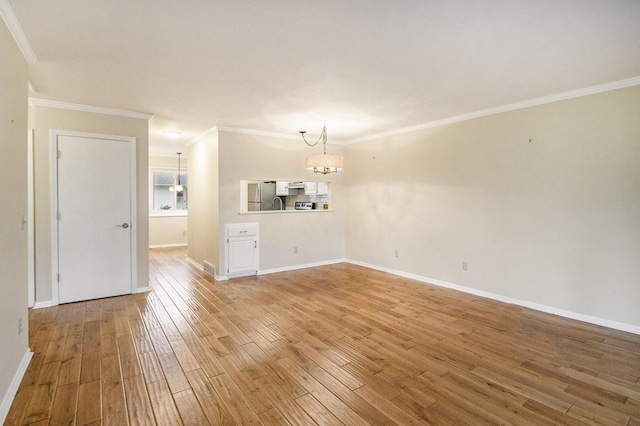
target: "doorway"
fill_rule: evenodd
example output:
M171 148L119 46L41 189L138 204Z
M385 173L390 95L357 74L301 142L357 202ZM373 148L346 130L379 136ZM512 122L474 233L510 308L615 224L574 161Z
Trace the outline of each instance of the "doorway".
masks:
M115 136L54 131L52 139L53 149L53 233L53 304L100 298L132 293L136 286L135 235L135 138Z

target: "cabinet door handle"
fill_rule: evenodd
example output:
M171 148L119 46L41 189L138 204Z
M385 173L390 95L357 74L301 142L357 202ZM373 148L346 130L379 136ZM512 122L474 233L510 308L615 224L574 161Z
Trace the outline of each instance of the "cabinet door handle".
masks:
M246 233L249 231L245 230L242 230L238 232L242 234L242 233Z

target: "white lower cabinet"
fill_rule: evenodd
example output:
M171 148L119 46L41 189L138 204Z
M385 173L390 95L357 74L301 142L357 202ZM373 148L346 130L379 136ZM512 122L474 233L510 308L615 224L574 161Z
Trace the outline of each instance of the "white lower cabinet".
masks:
M242 276L256 275L259 267L259 231L259 223L225 224L226 244L225 246L226 268L226 273L229 278L241 277Z

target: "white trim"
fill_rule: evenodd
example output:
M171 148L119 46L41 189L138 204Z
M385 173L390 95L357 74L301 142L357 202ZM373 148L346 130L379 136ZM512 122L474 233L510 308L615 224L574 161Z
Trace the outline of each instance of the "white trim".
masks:
M155 157L172 158L176 159L176 153L166 153L149 151L148 156L151 157ZM182 160L183 159L188 159L187 154L188 153L181 153ZM163 167L167 168L169 167L161 166L159 167ZM152 167L154 166L149 166Z
M187 262L198 269L202 271L204 271L203 265L200 264L194 260L188 257L186 259Z
M149 218L156 218L177 217L185 217L189 216L187 210L174 210L168 209L170 210L150 210L149 213Z
M152 210L148 212L150 218L175 217L185 217L189 216L187 210Z
M28 93L31 94L36 94L37 92L37 90L31 79L29 77L28 84Z
M143 293L150 292L152 290L151 287L147 286L148 287L145 287L138 288L133 292L137 294L139 293Z
M270 137L287 139L298 140L298 138L302 142L298 133L294 135L292 134L275 132L258 130L243 128L221 126L217 126L217 130L226 132L252 135Z
M194 260L188 257L186 259L187 262L202 272L209 276L213 276L212 275L205 272L204 269L203 265L200 264ZM215 275L212 277L217 281L227 281L228 279L229 278L225 276Z
M258 271L257 275L265 275L275 273L297 270L330 265L334 264L348 262L343 258L341 259L336 259L325 261L316 262L304 264L293 265L279 268L275 268L263 270Z
M344 144L348 145L371 140L394 136L398 135L441 126L501 113L570 99L624 88L633 86L640 85L640 77L635 77L627 79L560 93L496 107L455 116L421 124L367 136L348 141Z
M110 108L106 108L79 104L48 100L30 97L29 100L30 105L33 105L43 107L54 108L101 114L110 115L149 120L153 117L153 115L145 113Z
M633 325L587 315L526 301L463 286L425 277L422 276L354 260L348 259L347 262L357 265L403 277L415 280L423 283L430 284L455 290L485 298L490 299L509 304L520 306L538 311L609 328L640 335L640 326Z
M50 194L51 216L51 256L52 274L51 278L52 296L51 304L54 306L59 304L59 289L57 276L59 272L57 219L58 207L57 195L58 191L57 140L59 136L63 136L121 141L128 142L130 146L130 185L131 249L131 294L134 294L137 287L137 205L137 196L136 192L137 180L137 170L136 153L137 139L131 136L111 135L77 132L51 129L50 134L50 170L51 190Z
M0 405L0 423L4 424L4 422L19 388L21 382L28 367L33 354L28 348L22 359L6 392Z
M160 248L181 247L187 246L187 243L177 243L173 244L167 244L151 245L150 244L149 249Z
M9 0L0 0L0 13L9 31L13 37L21 52L29 65L34 65L38 63L38 60L15 14L8 1Z
M27 209L27 233L28 245L27 249L28 253L27 257L28 289L28 307L31 308L35 305L35 243L34 232L35 228L34 223L34 215L35 217L34 207L35 203L34 198L35 189L34 184L34 173L33 168L34 154L34 129L29 127L28 132L27 161Z
M217 133L219 129L217 126L213 126L211 127L187 142L185 144L186 147L190 147L190 146L200 142L200 139L210 135L210 134Z
M41 302L36 301L34 304L33 309L38 309L51 307L57 305L55 304L54 304L52 300L49 300L45 301L39 301Z
M330 265L340 263L348 262L348 260L344 258L336 259L325 261L316 262L304 264L292 265L284 267L261 270L257 271L256 275L265 275L296 270ZM225 281L223 280L228 280L231 278L238 278L242 276L234 276L232 277L224 275L222 276L215 276L216 280ZM253 276L253 274L247 276Z

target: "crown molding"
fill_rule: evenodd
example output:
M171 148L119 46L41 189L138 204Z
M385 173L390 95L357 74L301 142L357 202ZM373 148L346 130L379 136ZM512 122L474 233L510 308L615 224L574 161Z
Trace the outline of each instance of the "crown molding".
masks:
M38 60L15 14L8 1L9 0L0 0L0 13L8 29L29 65L34 65L38 63Z
M185 146L188 147L197 143L203 138L218 132L219 128L216 126L212 126L212 127L206 130L202 133L185 143Z
M293 140L301 140L299 134L293 135L288 133L284 133L265 131L252 129L231 127L221 126L217 126L218 130L232 133L236 133L252 135L259 136L270 137ZM344 145L345 143L341 141L333 139L332 141L327 141L327 145Z
M575 98L619 89L633 86L640 85L640 76L627 79L556 94L482 110L466 114L459 115L439 120L376 134L348 141L344 144L348 145L417 131L483 117L501 113Z
M28 88L29 94L37 94L37 90L34 85L31 79L29 77L28 84Z
M36 106L63 109L109 115L110 115L149 120L153 117L153 115L139 112L116 109L99 107L80 104L69 103L35 98L29 98L29 103Z
M169 158L174 158L176 157L176 153L171 154L166 152L158 151L153 151L149 150L148 156L160 157ZM188 158L186 153L181 153L181 155L182 159L186 159ZM149 167L153 167L155 166L151 166Z
M231 127L221 126L217 126L218 130L227 132L252 135L269 137L289 139L299 139L291 134L266 131L256 130L252 129Z

